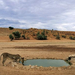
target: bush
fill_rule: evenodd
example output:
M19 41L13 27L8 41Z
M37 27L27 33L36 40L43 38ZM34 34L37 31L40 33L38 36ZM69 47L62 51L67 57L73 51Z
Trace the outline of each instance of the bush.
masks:
M56 39L59 39L60 41L60 36L58 35L57 34Z
M21 36L21 32L20 34L18 31L11 33L14 35L15 39L19 39Z
M13 27L9 27L10 30L15 29Z
M9 37L11 40L11 42L14 38L11 33L9 36Z
M72 36L68 37L72 40L73 40L73 37Z
M45 30L42 31L44 32L41 32L42 35L45 35Z
M64 38L66 38L66 36L64 35L61 36Z
M39 31L36 35L38 36L40 33Z
M70 36L69 38L72 40L75 40L75 37Z
M22 36L25 40L25 35L23 35Z
M41 32L41 35L45 35L45 32Z
M47 36L40 34L37 36L38 41L39 40L47 40Z
M41 31L41 35L39 31L37 34L37 39L40 40L47 40L47 36L45 35L45 31L44 29L42 33Z
M75 40L75 37L73 37L73 40Z
M53 34L53 36L58 36L54 34Z

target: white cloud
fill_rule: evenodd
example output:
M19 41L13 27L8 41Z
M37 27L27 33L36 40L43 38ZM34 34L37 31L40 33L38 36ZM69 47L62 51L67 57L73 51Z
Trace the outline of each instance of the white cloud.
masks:
M29 27L37 28L52 29L65 30L69 30L73 31L71 30L75 31L74 28L75 30L75 0L67 0L69 1L65 0L0 0L0 18L3 19L4 19L15 22L15 23L17 22L19 22L19 24L14 24L14 23L11 25L14 25L14 27L18 27L17 26L21 28L28 28L26 27L31 28ZM7 25L6 23L5 27ZM8 23L9 24L10 26L10 23Z
M26 23L26 21L24 20L17 20L21 23Z
M67 31L67 28L66 28L62 26L58 26L57 29L62 31L64 31L62 30Z
M26 25L20 25L20 28L25 28L23 27L30 28L44 28L45 26L44 27L45 24L40 22L36 23L31 23L25 22L25 24ZM23 21L19 21L23 23L24 23Z
M6 4L2 1L4 0L0 0L0 5L4 6Z
M15 2L19 2L21 0L11 0L9 1Z

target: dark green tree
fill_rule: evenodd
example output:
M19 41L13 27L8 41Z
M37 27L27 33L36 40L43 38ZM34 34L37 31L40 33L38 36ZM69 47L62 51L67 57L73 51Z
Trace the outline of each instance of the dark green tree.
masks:
M11 30L15 29L13 27L9 27L10 31Z
M21 36L25 39L26 38L25 35L23 35Z
M11 40L11 42L14 38L11 33L9 36L9 37Z
M21 33L18 32L20 31L17 31L12 33L14 35L15 39L19 39L21 37Z

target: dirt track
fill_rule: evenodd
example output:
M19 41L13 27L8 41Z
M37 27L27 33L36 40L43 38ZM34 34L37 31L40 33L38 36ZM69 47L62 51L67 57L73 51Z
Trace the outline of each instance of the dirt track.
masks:
M75 42L73 41L67 40L66 42L65 40L63 41L64 40L60 41L62 40L58 41L59 40L55 41L57 40L53 41L49 40L45 41L38 41L34 40L36 41L30 40L32 41L27 40L29 41L25 40L24 42L24 40L20 41L16 40L18 41L9 42L11 41L1 41L0 44L0 54L4 52L6 52L14 54L19 54L26 59L30 59L41 58L47 58L62 59L66 59L69 55L74 54L75 50ZM42 69L38 70L34 69L30 70L24 70L18 69L11 67L2 66L1 62L0 64L0 75L14 75L12 74L17 75L51 75L49 74L54 75L61 75L59 74L64 75L75 75L75 68L71 67L72 68L66 68L60 69L60 66L59 69L55 69L51 70L47 68L48 69ZM6 62L5 64L7 64Z

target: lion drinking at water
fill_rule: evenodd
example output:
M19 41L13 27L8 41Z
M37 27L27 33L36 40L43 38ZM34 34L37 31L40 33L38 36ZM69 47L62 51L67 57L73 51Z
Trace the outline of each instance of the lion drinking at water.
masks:
M0 57L0 61L1 60L1 56L3 56L3 62L2 60L3 67L5 62L8 58L9 58L13 60L15 62L17 62L19 59L19 62L22 61L22 65L24 65L24 58L22 58L19 54L13 55L15 54L6 53L2 53Z

